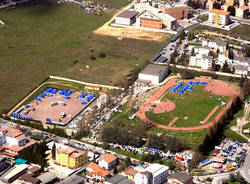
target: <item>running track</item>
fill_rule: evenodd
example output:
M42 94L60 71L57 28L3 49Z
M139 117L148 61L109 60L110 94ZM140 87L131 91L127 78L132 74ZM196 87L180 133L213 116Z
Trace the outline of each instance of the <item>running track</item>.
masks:
M167 90L171 87L175 85L177 80L176 78L172 78L163 86L152 96L140 107L139 111L137 111L136 115L143 121L146 123L151 124L159 128L165 129L167 130L186 131L192 131L206 129L213 126L219 119L224 113L227 109L229 109L233 101L233 95L234 97L236 93L235 91L237 90L232 87L229 88L228 84L227 86L227 90L225 90L225 86L221 85L221 82L219 81L214 81L214 80L210 83L217 84L218 82L218 85L211 85L209 89L212 89L213 87L214 86L216 88L215 91L219 91L220 93L224 91L226 91L227 92L226 96L229 96L227 95L228 93L232 94L230 96L232 96L229 101L224 107L217 115L214 120L206 124L194 127L172 127L168 125L162 125L155 122L147 118L145 112L154 104L154 100L155 101L161 97L165 92ZM220 86L221 90L220 90L218 86Z

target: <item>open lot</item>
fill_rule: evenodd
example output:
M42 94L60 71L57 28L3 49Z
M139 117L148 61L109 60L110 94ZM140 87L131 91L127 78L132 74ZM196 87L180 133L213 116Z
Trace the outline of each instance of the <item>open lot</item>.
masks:
M77 6L72 4L57 4L57 0L45 0L35 4L21 6L13 9L0 12L1 21L5 22L6 26L0 28L0 68L2 69L0 75L1 91L0 98L1 102L0 107L2 111L9 108L16 103L17 99L21 98L26 94L27 89L31 89L40 82L48 75L51 74L80 80L90 82L121 86L127 79L127 75L131 73L134 69L140 69L161 47L166 41L161 42L127 39L118 40L116 37L102 36L93 33L93 31L100 27L112 17L116 10L127 4L128 0L104 0L103 2L112 8L110 12L106 13L101 16L89 14ZM99 58L98 55L102 52L106 54L106 58Z
M201 25L200 25L196 27L189 31L192 32L197 33L204 30L218 32L218 33L222 33L236 37L240 37L244 39L249 40L250 38L249 32L250 26L250 25L240 24L242 25L237 26L237 27L232 29L229 31L219 29L212 27Z

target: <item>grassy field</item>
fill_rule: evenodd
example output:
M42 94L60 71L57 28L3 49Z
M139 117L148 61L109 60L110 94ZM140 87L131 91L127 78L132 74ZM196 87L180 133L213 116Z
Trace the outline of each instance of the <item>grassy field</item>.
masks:
M247 140L232 130L230 129L226 129L224 132L224 136L233 140L236 140L242 142L247 142Z
M14 9L0 12L1 20L7 25L0 28L0 66L1 70L0 77L1 89L0 98L1 102L0 106L0 110L7 109L16 103L16 101L24 96L28 90L33 88L36 84L40 82L48 75L55 75L67 77L84 81L113 85L121 85L127 79L126 77L132 70L140 68L161 48L165 42L158 42L127 39L119 40L113 37L106 37L93 34L92 31L98 28L111 18L115 11L128 3L128 0L103 0L103 2L113 9L101 16L88 14L83 10L77 6L72 4L57 4L57 0L45 0L35 4L20 6ZM106 58L98 58L100 51L106 54ZM89 58L95 56L95 61ZM89 69L85 68L88 64Z
M203 25L199 25L190 31L196 33L202 30L215 31L220 33L224 33L235 37L240 37L248 40L250 39L249 28L250 30L250 25L240 24L242 25L237 26L237 27L232 29L229 31L224 30L216 28Z
M158 114L154 114L153 111L148 111L146 114L148 118L160 124L167 125L169 124L171 120L175 117L179 117L179 118L173 126L180 127L191 127L201 125L200 121L204 120L205 118L212 110L216 105L219 105L220 107L210 119L208 122L214 118L219 112L222 108L221 106L221 102L222 98L225 102L229 101L229 97L223 97L214 95L209 93L205 91L203 86L197 86L191 91L190 95L180 95L177 93L167 93L162 99L162 101L165 101L166 99L170 100L176 104L176 109L170 112Z

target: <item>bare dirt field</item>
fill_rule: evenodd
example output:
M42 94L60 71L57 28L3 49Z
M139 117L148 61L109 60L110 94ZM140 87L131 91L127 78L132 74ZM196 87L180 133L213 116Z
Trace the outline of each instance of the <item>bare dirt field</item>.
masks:
M116 38L119 39L127 38L134 39L146 40L157 41L164 41L168 39L172 36L171 34L155 32L156 31L151 31L133 28L122 27L118 27L110 26L110 25L118 14L126 9L128 9L133 3L121 9L107 22L104 25L97 29L93 31L96 34L108 36L118 37Z

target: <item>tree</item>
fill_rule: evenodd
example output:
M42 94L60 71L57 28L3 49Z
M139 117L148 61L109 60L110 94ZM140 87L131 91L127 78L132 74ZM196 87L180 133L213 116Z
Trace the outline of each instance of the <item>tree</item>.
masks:
M185 34L185 32L186 31L182 30L179 37L179 40L184 40Z
M101 52L99 54L99 58L105 58L106 57L105 53Z
M247 46L245 49L245 51L246 57L250 57L250 47Z
M216 9L220 9L221 8L221 4L219 3L214 3L213 8Z
M232 16L235 16L235 7L233 6L229 6L227 10L229 12L230 12L231 17Z
M189 33L188 38L188 40L193 40L195 38L194 33Z
M231 71L227 62L225 62L222 67L222 72L231 73Z
M191 51L191 56L194 56L195 55L195 51L193 47Z
M228 52L229 50L228 55L229 59L233 59L234 58L234 54L232 49L230 47L229 49Z
M131 161L130 157L128 155L125 160L125 163L126 167L130 166L132 162Z
M171 54L170 60L170 64L175 64L175 58L173 54Z
M56 146L55 141L52 147L51 154L52 154L52 158L55 159L56 155Z
M182 78L185 79L193 79L194 77L193 73L191 71L185 70L183 73L183 74Z
M118 174L118 171L116 165L113 170L114 175L115 174Z

